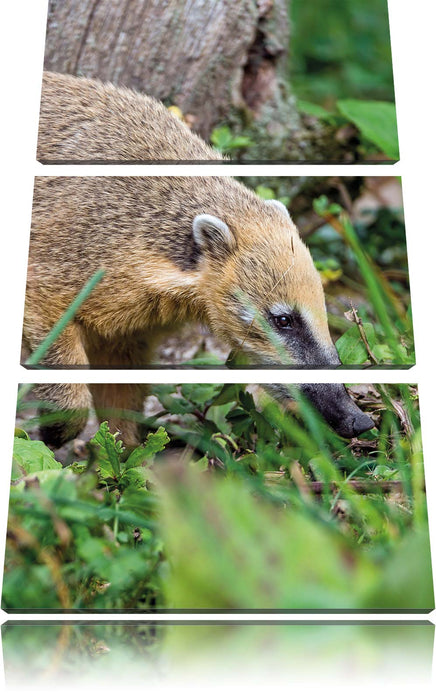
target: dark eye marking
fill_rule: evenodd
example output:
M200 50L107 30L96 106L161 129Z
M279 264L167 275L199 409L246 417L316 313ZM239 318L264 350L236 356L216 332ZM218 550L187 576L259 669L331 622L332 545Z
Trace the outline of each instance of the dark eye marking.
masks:
M282 314L280 315L273 315L272 318L274 324L278 330L283 330L291 328L294 324L293 320L291 316L287 314Z

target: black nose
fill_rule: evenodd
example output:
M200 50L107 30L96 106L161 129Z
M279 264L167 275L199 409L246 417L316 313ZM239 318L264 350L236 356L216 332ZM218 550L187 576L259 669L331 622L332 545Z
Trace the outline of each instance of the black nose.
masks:
M305 384L299 386L331 427L341 436L349 439L375 427L374 423L368 415L362 412L347 392L344 386L339 384Z
M328 422L340 436L350 439L356 437L362 433L375 427L373 420L368 415L364 413L355 405L342 416L338 411L338 414L334 416L329 416Z
M362 412L353 418L352 424L353 436L357 436L366 431L371 429L375 427L373 420L371 419L369 415Z

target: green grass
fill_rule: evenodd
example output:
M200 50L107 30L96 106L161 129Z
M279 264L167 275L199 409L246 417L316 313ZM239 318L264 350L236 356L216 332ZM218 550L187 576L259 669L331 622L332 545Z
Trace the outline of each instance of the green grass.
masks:
M359 281L357 287L362 297L362 303L356 310L356 314L347 314L348 328L340 337L336 344L341 360L345 365L374 364L393 364L409 366L415 363L412 314L407 291L404 287L397 289L376 262L371 258L351 221L349 216L339 205L330 203L326 196L320 196L314 203L315 212L324 219L329 229L340 236L342 248L348 249L352 256ZM359 329L359 320L364 322Z
M313 609L432 608L433 599L424 478L416 388L405 385L383 385L370 390L365 397L380 425L354 446L332 433L310 404L300 397L298 414L285 414L276 404L265 398L256 400L242 385L159 385L153 388L163 410L147 418L150 433L146 442L126 458L121 441L103 424L89 446L87 459L63 467L43 443L29 439L22 429L15 439L13 479L2 604L8 609L38 608L97 609Z

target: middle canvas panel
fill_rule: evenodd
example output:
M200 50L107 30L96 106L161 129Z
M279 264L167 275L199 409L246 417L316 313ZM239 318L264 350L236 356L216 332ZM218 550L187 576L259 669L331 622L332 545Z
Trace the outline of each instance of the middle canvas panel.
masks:
M23 364L28 367L79 368L218 367L271 367L320 368L384 366L408 368L415 363L401 184L398 178L372 177L135 177L36 177L35 185L23 333Z

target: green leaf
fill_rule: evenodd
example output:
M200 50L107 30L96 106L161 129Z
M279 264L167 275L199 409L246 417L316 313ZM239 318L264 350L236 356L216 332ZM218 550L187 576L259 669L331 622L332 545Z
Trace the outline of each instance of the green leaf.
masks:
M215 397L213 401L213 405L218 406L225 405L234 402L238 400L239 391L245 387L245 385L233 384L225 384L219 394Z
M145 487L147 480L153 475L149 467L139 466L127 468L124 474L122 478L122 490L128 488L133 487L136 489L141 489Z
M351 326L336 342L336 348L340 357L341 362L345 365L351 365L362 364L368 360L368 354L357 326ZM375 331L373 325L369 323L363 323L362 325L371 349L376 343Z
M273 442L277 440L277 438L273 428L263 415L258 411L254 409L250 413L251 416L255 423L258 436L262 439L268 442L269 441Z
M236 136L232 138L232 140L228 146L228 148L235 149L240 148L244 148L249 147L253 143L251 139L247 136Z
M22 429L17 427L16 429L15 427L14 433L15 437L24 438L22 439L30 440L30 438L28 434Z
M254 431L254 427L252 417L248 414L243 411L237 410L231 412L227 414L226 419L231 423L233 432L236 437L240 437L245 434L246 435L252 434Z
M246 148L252 145L252 141L248 136L240 135L234 135L226 124L214 129L211 135L211 142L216 148L222 152L234 150L241 148Z
M323 194L321 195L313 201L313 206L314 210L319 216L324 217L328 214L335 216L341 214L342 208L339 204L330 202L327 196Z
M398 478L399 473L398 469L393 469L385 465L378 465L373 471L372 473L374 476L381 477L386 480L390 480Z
M399 151L395 103L372 101L366 101L349 99L347 100L339 100L337 104L338 109L343 115L357 126L362 133L364 137L373 143L392 160L399 160Z
M140 467L144 465L144 463L150 460L158 453L164 450L166 445L171 441L165 429L161 425L155 433L149 433L144 444L136 448L129 456L125 464L125 469L130 469Z
M173 394L178 390L174 385L156 385L154 388L154 392L165 410L167 410L170 414L183 415L192 412L193 408L192 404L184 398L178 396Z
M200 410L204 410L206 404L211 403L216 395L221 389L222 385L206 384L184 384L181 388L182 395L189 401L196 405Z
M97 447L98 453L97 460L100 471L103 477L109 476L116 477L120 475L120 458L124 451L121 441L116 440L117 434L112 434L109 429L108 422L104 421L101 425L94 437L90 440L90 444Z
M16 478L24 473L27 474L48 470L62 470L62 465L55 458L53 452L41 441L35 441L20 437L15 437L13 449L13 478Z
M327 110L323 107L317 104L308 101L302 100L297 100L297 106L300 111L325 121L331 121L335 119L335 114Z
M250 411L254 409L255 409L255 403L252 394L249 392L243 391L241 390L238 397L240 402L242 406L246 411Z
M229 127L225 126L221 126L223 127L218 127L214 129L211 135L211 141L214 146L220 150L222 150L226 148L231 139L231 133Z
M244 352L240 351L231 351L228 356L225 363L226 367L249 367L252 362L248 356Z
M375 357L381 362L392 362L394 359L394 355L392 351L387 344L376 344L371 348ZM400 350L400 346L398 346L396 350Z
M263 199L268 200L277 198L276 197L274 190L268 187L262 185L258 185L255 190L257 195Z

